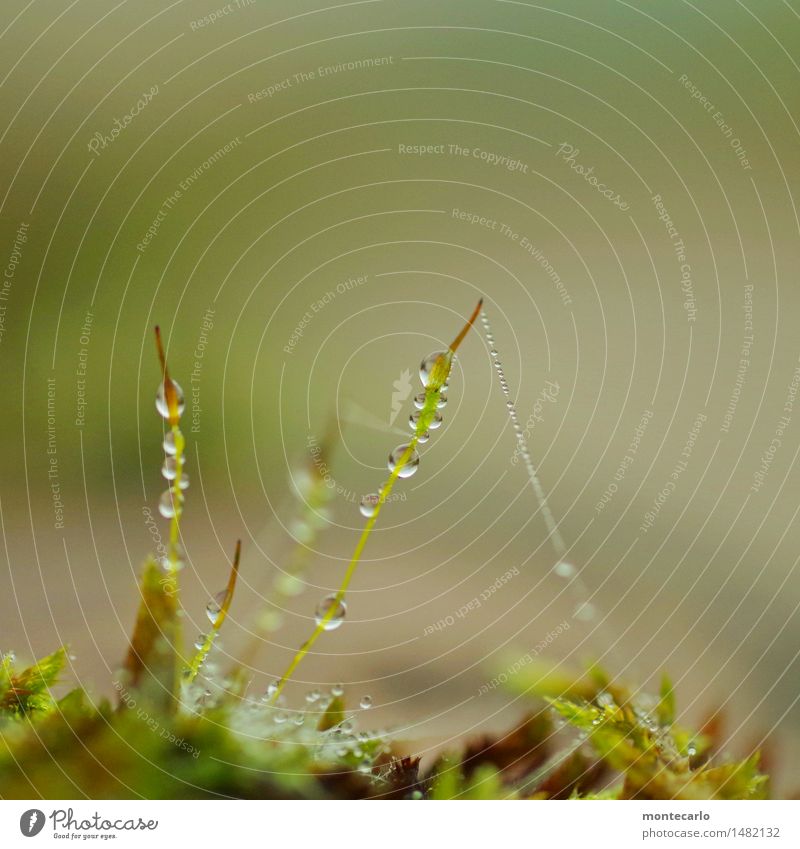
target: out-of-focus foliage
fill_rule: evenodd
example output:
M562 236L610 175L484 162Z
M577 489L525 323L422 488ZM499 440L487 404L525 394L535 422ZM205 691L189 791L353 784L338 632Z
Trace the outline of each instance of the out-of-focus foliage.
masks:
M539 706L505 735L475 739L459 754L444 755L425 773L418 759L395 757L384 735L358 731L341 695L319 695L301 712L247 697L241 671L217 682L188 680L175 644L179 619L175 601L154 562L147 562L142 580L140 608L125 665L115 683L119 704L94 704L82 690L74 690L57 701L50 693L67 659L63 648L27 669L16 670L13 655L4 656L0 673L0 795L6 798L140 798L245 798L588 799L752 799L766 796L768 779L758 771L758 753L740 761L715 762L715 738L677 725L674 689L665 677L658 698L633 692L594 667L578 679L560 671L528 668L514 678L513 686Z

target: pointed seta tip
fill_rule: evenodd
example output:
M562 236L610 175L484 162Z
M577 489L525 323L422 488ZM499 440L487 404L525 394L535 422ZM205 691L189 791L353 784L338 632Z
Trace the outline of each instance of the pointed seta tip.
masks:
M481 297L472 313L470 317L458 335L451 344L449 349L451 353L454 353L465 337L474 323L481 309L483 302L483 298Z
M156 325L154 329L156 341L157 351L164 375L167 375L166 359L161 336L160 326Z

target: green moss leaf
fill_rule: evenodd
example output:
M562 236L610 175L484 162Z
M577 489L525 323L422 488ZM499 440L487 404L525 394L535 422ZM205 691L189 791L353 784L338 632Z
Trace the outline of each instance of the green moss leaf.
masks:
M66 662L66 649L62 648L42 659L32 666L19 672L15 671L11 657L7 655L3 658L0 668L0 715L13 716L23 716L51 709L55 703L50 693L50 688L56 681Z
M124 679L116 685L120 695L120 706L124 708L132 702L145 703L161 711L169 711L175 709L179 667L177 598L172 584L153 560L149 559L146 563L140 586L141 600L136 622L124 666Z

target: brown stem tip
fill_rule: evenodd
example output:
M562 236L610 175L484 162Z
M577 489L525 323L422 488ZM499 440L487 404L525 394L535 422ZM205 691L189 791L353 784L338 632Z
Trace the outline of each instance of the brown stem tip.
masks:
M472 314L458 335L450 345L450 350L453 354L461 343L473 325L482 307L483 301L482 297L478 302Z

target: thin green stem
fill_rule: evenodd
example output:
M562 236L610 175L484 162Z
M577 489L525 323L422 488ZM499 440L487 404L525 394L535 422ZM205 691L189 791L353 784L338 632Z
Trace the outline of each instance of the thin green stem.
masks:
M332 601L310 636L302 645L277 683L269 703L276 702L289 679L333 618L343 601L372 530L376 523L381 510L402 470L415 452L420 436L426 433L436 414L440 396L450 374L453 356L477 317L482 304L482 298L471 316L451 345L433 364L426 387L425 401L416 424L414 435L392 470L390 476L381 488L374 513L367 520L341 583Z

